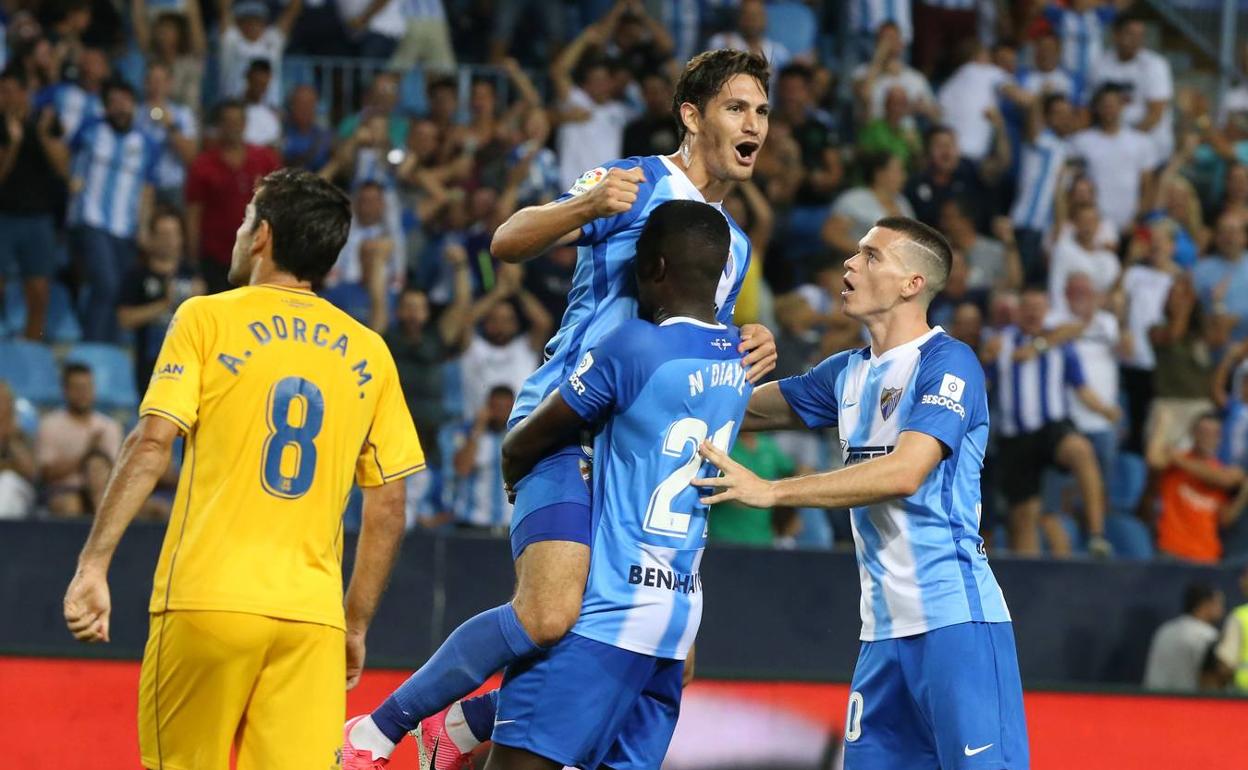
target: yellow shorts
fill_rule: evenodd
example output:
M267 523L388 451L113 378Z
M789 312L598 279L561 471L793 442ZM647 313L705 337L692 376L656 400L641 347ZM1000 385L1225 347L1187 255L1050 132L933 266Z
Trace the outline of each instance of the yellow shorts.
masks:
M151 615L149 634L142 665L139 700L139 730L142 764L150 770L228 770L232 749L237 751L237 770L337 770L345 715L345 638L342 630L320 624L283 620L247 613L210 611L171 611Z

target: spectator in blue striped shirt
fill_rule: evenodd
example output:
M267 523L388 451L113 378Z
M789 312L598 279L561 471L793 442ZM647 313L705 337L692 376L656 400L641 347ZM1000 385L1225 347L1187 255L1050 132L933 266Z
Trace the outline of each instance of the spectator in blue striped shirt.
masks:
M105 119L86 123L71 140L70 148L73 153L69 221L75 228L75 255L80 262L86 283L81 312L84 339L116 343L120 339L116 311L122 279L135 263L137 252L137 233L150 231L146 222L151 215L159 146L134 124L135 94L130 85L114 80L104 87Z
M452 456L451 507L457 525L464 528L503 530L509 525L512 511L503 480L500 451L515 396L511 387L499 385L492 388L473 422L448 429L450 447L444 449L443 456Z
M94 48L85 48L79 53L76 79L72 81L62 81L45 87L35 96L35 105L37 112L49 105L53 107L60 121L65 137L73 137L86 121L101 117L104 113L104 104L102 98L103 88L110 75L111 67L107 56L104 51Z
M1090 95L1091 68L1101 57L1105 32L1121 10L1130 4L1132 0L1072 0L1064 7L1052 1L1041 10L1045 18L1062 41L1062 64L1074 80L1076 103L1083 104Z
M1017 76L1018 85L1023 90L1038 97L1057 94L1078 103L1073 77L1061 65L1061 42L1057 35L1051 31L1047 31L1035 39L1031 47L1034 66L1022 69Z
M1090 553L1107 556L1110 547L1103 537L1105 491L1094 450L1087 438L1078 433L1070 419L1067 387L1086 406L1116 425L1122 414L1116 405L1103 403L1087 383L1071 339L1082 333L1082 325L1074 324L1047 332L1045 327L1049 306L1046 289L1034 287L1024 290L1020 303L1019 323L991 339L981 350L981 358L988 367L998 406L999 464L1002 491L1009 506L1010 548L1017 553L1031 556L1040 554L1039 524L1043 526L1050 553L1058 556L1069 555L1072 546L1057 516L1042 511L1041 485L1043 472L1050 467L1073 473L1082 497Z
M1061 94L1051 93L1032 103L1029 110L1019 172L1017 194L1010 216L1013 222L1020 255L1023 262L1026 282L1038 282L1044 278L1045 258L1042 249L1044 236L1053 227L1055 202L1059 189L1059 179L1070 155L1067 139L1075 129L1075 113L1071 102Z

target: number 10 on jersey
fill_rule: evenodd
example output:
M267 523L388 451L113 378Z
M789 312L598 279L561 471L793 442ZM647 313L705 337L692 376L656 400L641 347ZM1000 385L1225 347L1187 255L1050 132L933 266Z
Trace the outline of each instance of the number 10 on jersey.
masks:
M686 451L691 450L691 456L662 482L652 493L643 524L644 531L654 534L681 537L687 536L692 520L692 510L682 511L673 510L673 501L681 492L688 491L697 494L689 485L696 476L704 461L697 449L709 433L709 426L703 421L693 417L686 417L670 424L663 445L663 454L673 457L682 457ZM714 433L710 443L726 453L736 421L729 421Z

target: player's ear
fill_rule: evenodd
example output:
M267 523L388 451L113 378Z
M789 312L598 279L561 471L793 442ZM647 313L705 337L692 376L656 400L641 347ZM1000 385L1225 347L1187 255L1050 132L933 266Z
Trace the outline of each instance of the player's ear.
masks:
M910 273L902 287L902 297L907 300L920 295L923 291L927 284L925 276L921 273Z
M256 225L252 235L251 244L251 248L253 255L257 255L267 252L271 255L272 237L272 228L267 220L261 219Z
M689 102L683 102L680 107L680 116L688 134L693 136L700 132L701 113L697 106Z

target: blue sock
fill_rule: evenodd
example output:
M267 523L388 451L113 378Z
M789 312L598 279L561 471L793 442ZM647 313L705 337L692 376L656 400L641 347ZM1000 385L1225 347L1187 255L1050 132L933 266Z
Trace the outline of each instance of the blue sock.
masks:
M372 713L372 718L383 734L396 743L423 719L434 714L482 685L488 677L512 662L532 655L540 651L524 629L510 603L484 612L466 621L453 631L431 658Z
M460 705L466 724L477 740L483 743L491 739L494 721L496 717L499 693L497 688L477 697L460 701Z

